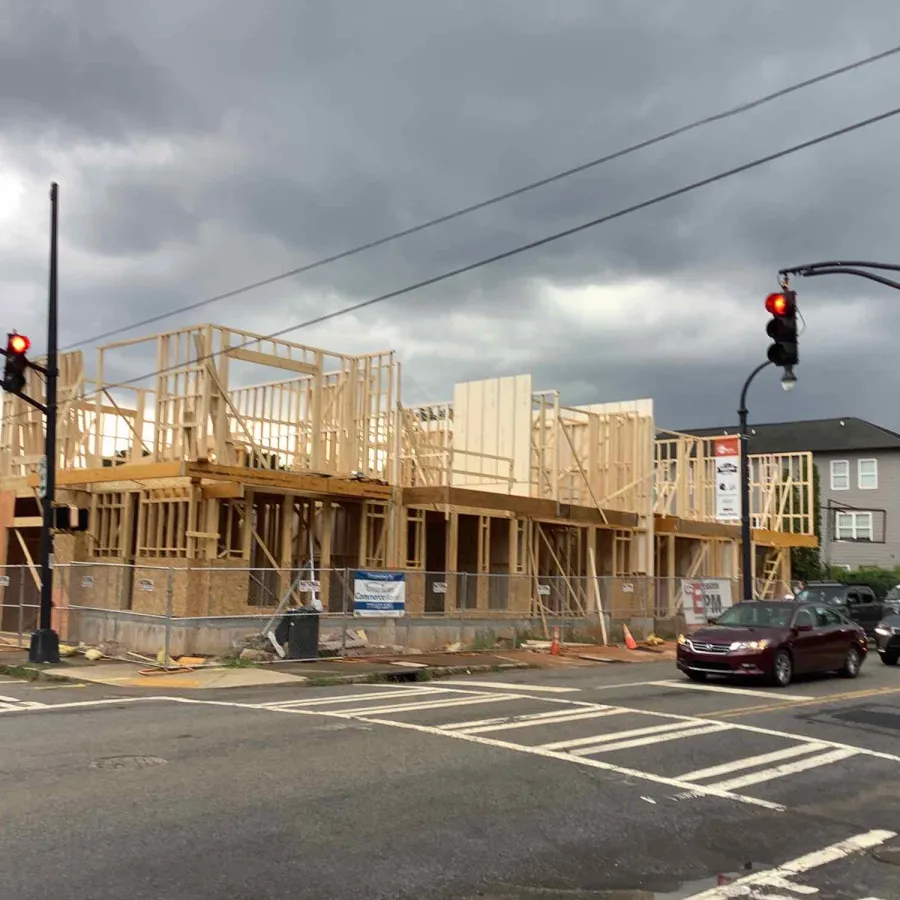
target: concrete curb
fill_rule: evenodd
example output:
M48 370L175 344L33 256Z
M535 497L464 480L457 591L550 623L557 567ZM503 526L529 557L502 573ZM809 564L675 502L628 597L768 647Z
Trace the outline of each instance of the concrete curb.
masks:
M343 675L304 676L298 673L296 680L297 685L305 687L320 687L345 684L402 682L417 682L456 675L495 673L504 671L541 668L537 665L524 662L511 662L500 664L478 664L413 668L397 667L397 672L358 673ZM37 664L13 665L0 663L0 674L27 680L60 683L78 683L95 686L118 687L116 685L78 677L75 673L63 675ZM179 688L179 690L200 690L200 688ZM160 687L165 685L164 676L161 676ZM215 666L208 670L218 670L223 667ZM252 685L247 687L265 687L268 685Z
M0 674L23 679L30 681L41 681L63 683L79 679L76 678L57 674L36 664L27 664L23 665L9 664L0 664Z

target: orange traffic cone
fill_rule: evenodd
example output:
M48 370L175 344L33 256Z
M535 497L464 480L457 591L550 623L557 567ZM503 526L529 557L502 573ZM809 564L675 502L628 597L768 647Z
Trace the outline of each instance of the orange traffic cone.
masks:
M559 655L560 651L559 636L559 630L558 626L554 626L553 637L551 644L550 651L549 650L550 655Z
M637 644L630 631L627 625L623 625L623 629L625 644L628 650L637 650Z

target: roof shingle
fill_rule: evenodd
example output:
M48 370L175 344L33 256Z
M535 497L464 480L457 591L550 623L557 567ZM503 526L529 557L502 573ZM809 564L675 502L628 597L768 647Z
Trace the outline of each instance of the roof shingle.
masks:
M749 425L749 446L752 453L788 453L809 451L815 453L900 449L900 434L855 417L846 417L792 422ZM677 429L683 433L700 437L711 437L726 434L733 435L739 433L737 424L719 428Z

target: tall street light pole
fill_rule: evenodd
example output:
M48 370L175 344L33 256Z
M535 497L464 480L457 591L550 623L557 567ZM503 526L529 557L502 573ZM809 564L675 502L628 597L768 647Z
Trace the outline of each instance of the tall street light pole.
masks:
M753 552L751 528L751 506L749 448L747 396L749 387L758 374L773 363L768 360L755 368L746 379L741 392L738 413L739 421L741 521L741 562L742 600L752 600L754 596L753 583ZM796 383L796 376L786 371L781 383L785 391L791 391Z

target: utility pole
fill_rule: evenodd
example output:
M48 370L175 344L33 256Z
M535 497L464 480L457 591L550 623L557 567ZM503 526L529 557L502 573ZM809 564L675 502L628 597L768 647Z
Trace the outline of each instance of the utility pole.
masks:
M46 414L44 476L42 508L40 613L38 630L32 633L28 660L38 663L59 663L59 637L52 627L53 591L54 516L53 505L55 499L57 409L58 352L57 329L58 285L58 184L53 182L50 189L51 211L50 258L46 381Z

